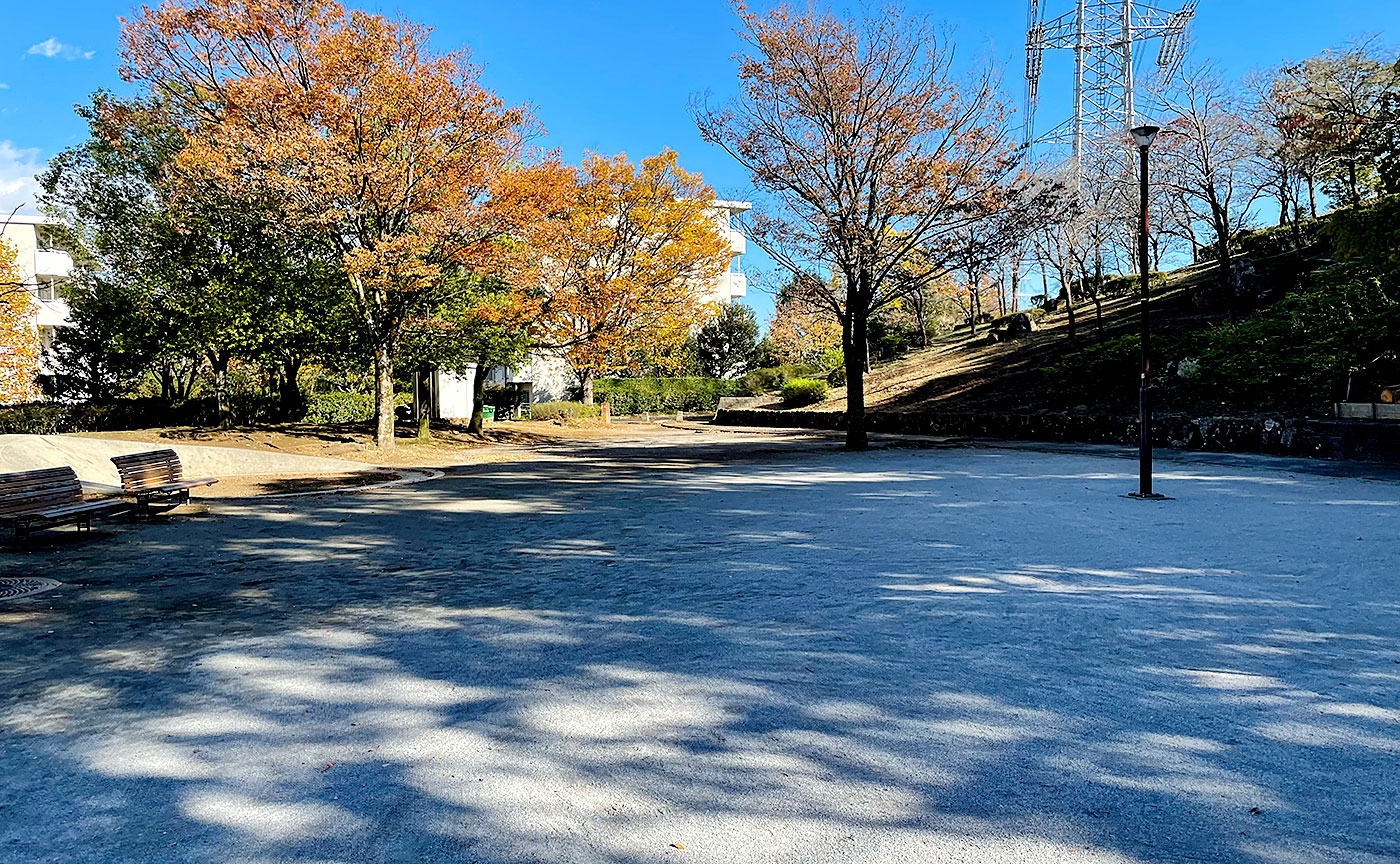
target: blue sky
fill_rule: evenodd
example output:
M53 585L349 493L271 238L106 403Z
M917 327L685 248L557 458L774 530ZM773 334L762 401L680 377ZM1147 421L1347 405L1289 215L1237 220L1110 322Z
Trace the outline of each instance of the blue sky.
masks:
M723 0L683 0L676 2L553 0L491 4L441 0L404 0L396 4L364 3L361 7L405 16L435 27L434 42L443 50L468 45L485 68L485 82L508 100L532 104L549 133L544 143L576 161L587 150L643 156L668 146L678 150L683 166L702 172L721 197L752 198L745 176L724 153L701 142L687 109L690 95L708 90L722 98L734 90L735 17ZM71 108L98 87L125 92L116 72L117 18L130 12L131 4L109 0L47 0L8 4L0 37L0 203L5 210L30 200L32 177L54 153L81 140L85 130ZM1400 3L1393 0L1329 0L1326 4L1296 0L1200 0L1193 34L1196 54L1218 60L1226 74L1237 75L1316 52L1355 36L1378 32L1386 42L1400 42ZM1025 0L975 0L971 2L917 2L909 4L949 24L963 62L990 57L1005 69L1007 89L1020 101ZM1068 56L1047 55L1038 123L1052 126L1069 108ZM750 302L765 319L772 301L752 284L778 281L761 254L750 254L744 263L751 275ZM1069 0L1048 0L1050 17L1069 8Z

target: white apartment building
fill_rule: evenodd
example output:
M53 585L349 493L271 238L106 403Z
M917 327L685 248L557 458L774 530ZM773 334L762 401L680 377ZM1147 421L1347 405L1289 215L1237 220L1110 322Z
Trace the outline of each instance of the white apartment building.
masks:
M526 391L526 402L533 403L564 400L578 382L561 358L547 354L530 356L524 365L514 370L494 369L488 379L492 385L517 387ZM712 216L728 239L731 253L729 267L709 288L705 302L729 304L747 295L747 280L742 268L742 257L746 251L746 238L737 225L738 215L753 208L750 202L727 200L715 200ZM470 387L456 389L450 380L454 376L439 374L441 396L437 399L440 416L450 418L469 416L472 408ZM450 391L455 398L446 398Z
M46 354L58 327L71 326L68 306L57 289L70 275L73 269L72 256L56 242L57 232L50 222L44 218L21 215L7 216L0 215L0 236L17 250L17 265L21 281L38 303L33 323L37 329Z

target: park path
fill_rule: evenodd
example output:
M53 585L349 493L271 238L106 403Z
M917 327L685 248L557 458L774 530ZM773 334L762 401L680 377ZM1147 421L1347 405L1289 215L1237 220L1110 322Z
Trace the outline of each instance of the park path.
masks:
M208 510L0 552L0 575L43 575L65 583L57 590L0 605L0 859L9 862L338 862L907 862L1400 862L1400 554L1394 540L1400 485L1283 470L1271 463L1162 465L1158 485L1176 501L1128 502L1134 462L1092 455L987 449L894 450L847 455L822 439L676 434L672 439L545 447L534 461L459 469L436 481L357 495L210 504Z

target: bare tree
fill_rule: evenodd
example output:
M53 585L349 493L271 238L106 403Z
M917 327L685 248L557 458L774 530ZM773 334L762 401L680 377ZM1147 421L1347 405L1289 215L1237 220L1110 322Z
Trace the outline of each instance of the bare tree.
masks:
M1186 225L1206 225L1214 238L1211 245L1219 268L1220 285L1232 317L1237 313L1236 291L1233 279L1230 243L1249 221L1251 207L1259 193L1254 179L1255 148L1245 105L1236 89L1218 73L1212 63L1188 63L1169 85L1156 87L1153 94L1165 120L1163 133L1156 148L1159 182L1178 198Z
M1017 156L996 76L990 70L961 81L951 71L952 50L928 19L891 8L855 20L818 9L800 13L784 3L761 15L737 3L748 53L740 59L740 95L723 107L693 106L703 138L722 147L748 170L757 189L771 197L772 208L751 218L751 238L779 264L793 273L830 272L841 279L822 281L822 302L841 320L846 372L847 447L860 450L867 446L863 376L869 316L940 274L941 268L915 272L909 265L952 233L984 216L994 205L993 193L1013 167Z

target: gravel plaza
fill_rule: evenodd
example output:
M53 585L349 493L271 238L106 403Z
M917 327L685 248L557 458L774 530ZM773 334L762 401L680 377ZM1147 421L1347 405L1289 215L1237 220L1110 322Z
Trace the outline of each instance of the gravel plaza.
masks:
M149 521L52 531L0 552L0 576L51 577L58 588L1 603L0 860L14 864L478 862L482 864L641 864L645 862L1194 862L1299 864L1400 862L1400 549L1395 542L1400 486L1321 465L1262 458L1166 458L1157 468L1165 502L1130 501L1137 463L1114 453L970 447L843 452L824 437L686 432L543 448L529 461L458 468L433 481L357 494L217 501Z

